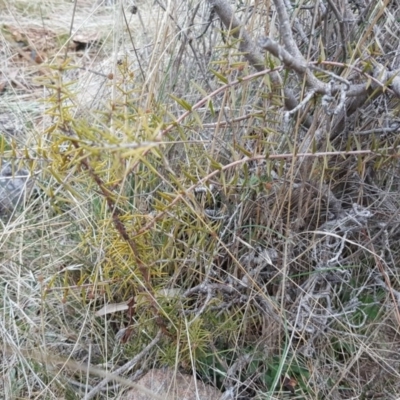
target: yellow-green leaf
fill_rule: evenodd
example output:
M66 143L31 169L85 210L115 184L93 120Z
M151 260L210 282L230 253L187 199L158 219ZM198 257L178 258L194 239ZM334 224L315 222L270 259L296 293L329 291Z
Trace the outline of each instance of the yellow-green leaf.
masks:
M171 94L170 93L170 97L174 100L185 109L189 111L192 111L192 106L187 102L183 99L177 97Z
M225 84L228 84L228 79L220 73L218 71L211 69L210 68L210 72L214 74L219 80Z

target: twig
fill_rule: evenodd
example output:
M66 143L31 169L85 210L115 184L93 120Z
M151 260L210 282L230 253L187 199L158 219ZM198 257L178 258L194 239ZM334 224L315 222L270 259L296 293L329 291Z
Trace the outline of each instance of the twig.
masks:
M263 57L250 37L250 36L236 17L230 4L225 0L208 0L211 5L227 29L231 30L232 34L235 38L240 40L239 49L244 55L249 62L257 71L261 71L265 69L265 62ZM298 103L292 91L286 88L283 88L285 99L285 105L288 110L290 110L296 107ZM278 87L282 87L282 81L280 75L274 71L271 75L272 82Z
M147 388L122 377L120 375L130 369L154 347L161 340L161 331L159 331L155 338L137 355L130 361L122 366L112 373L96 367L69 359L61 358L51 354L44 354L38 351L12 347L3 344L1 347L1 351L5 354L14 355L16 350L26 358L38 361L39 362L44 365L56 365L63 369L66 367L70 368L75 371L80 371L84 373L90 372L88 373L105 378L89 392L87 394L83 399L87 400L91 398L102 390L102 389L109 381L113 380L127 387L133 388L137 391L145 394L156 400L167 400L164 396L164 398L158 395Z
M345 32L345 27L344 25L342 16L341 16L339 11L336 6L332 0L327 0L330 7L335 15L339 25L339 29L341 37L340 44L341 42L342 53L343 51L342 58L344 60L346 60L347 56L346 47L346 43L348 42L346 33Z
M88 400L92 398L100 392L105 385L109 382L114 379L114 376L118 376L128 371L136 365L143 357L147 355L152 348L159 342L162 336L160 330L154 339L138 354L134 358L123 365L114 371L111 375L106 377L90 390L82 400Z
M303 61L304 59L292 35L292 29L286 9L284 2L281 0L274 0L274 2L277 12L279 20L280 34L284 43L286 49L290 54L292 56L296 58L300 61Z
M151 285L150 278L149 269L142 260L135 240L129 235L121 219L121 213L117 207L112 195L112 191L106 187L106 185L93 169L85 156L79 158L80 162L84 169L86 169L91 177L98 186L103 196L106 200L109 210L111 214L113 223L115 228L120 235L126 242L130 248L138 268L143 278L144 282L142 284L149 295L151 307L154 311L156 315L156 322L158 326L166 335L170 336L154 295L154 291ZM81 148L77 139L74 139L74 132L70 129L66 129L70 141L77 151L83 154L83 149Z
M222 121L215 123L208 123L202 124L203 129L204 128L214 128L218 126L223 126L230 125L233 123L239 122L252 118L262 117L264 115L260 112L258 113L252 113L241 116L228 121Z
M269 69L263 70L258 72L228 83L222 86L211 93L204 97L199 101L191 107L191 109L185 112L175 121L169 125L158 134L154 140L154 142L160 142L164 136L170 132L174 128L178 125L195 110L200 108L215 96L231 87L251 80L256 78L282 69L281 66L274 69ZM140 161L134 163L126 174L126 176L135 170ZM143 151L142 157L146 155L148 151Z
M346 152L340 151L312 153L292 153L268 155L269 156L262 155L251 157L245 157L223 166L219 169L217 169L205 176L186 190L176 195L175 197L164 210L159 213L146 225L136 232L135 237L141 235L147 231L160 219L167 213L169 208L176 204L191 192L198 186L202 185L216 175L233 167L253 161L271 159L281 159L299 157L319 157L339 155L345 156L348 155L366 155L377 154L377 151L367 150L358 150Z

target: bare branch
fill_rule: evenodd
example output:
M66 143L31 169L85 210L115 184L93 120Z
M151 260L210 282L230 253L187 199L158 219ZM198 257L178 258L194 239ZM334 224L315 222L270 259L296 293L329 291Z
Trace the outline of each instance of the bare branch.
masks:
M230 5L224 0L209 0L209 2L227 29L232 30L232 34L235 38L240 39L240 43L239 47L240 51L244 52L246 58L254 68L260 71L265 69L265 63L262 54L260 53L247 32L236 17Z
M225 0L208 0L211 5L227 29L232 30L232 35L236 38L240 40L239 48L249 62L257 71L261 71L265 69L265 62L263 57L252 40L249 35L235 15L229 3ZM289 111L297 107L298 103L291 90L283 88L285 99L285 106ZM271 73L271 79L274 84L280 88L282 85L282 81L280 76L277 72Z
M303 60L303 57L296 44L293 38L292 33L292 29L286 9L284 2L281 0L274 0L274 4L275 4L278 15L280 26L280 34L282 38L284 45L286 49L292 56Z
M317 93L326 94L328 90L327 84L326 84L315 78L309 69L305 60L302 56L298 57L293 56L275 41L269 38L264 38L259 41L260 46L268 51L283 62L285 66L289 69L293 70L299 74L299 75L306 76L306 80L309 86Z
M388 86L395 94L398 97L400 97L400 80L399 71L388 71L382 64L377 64L374 69L373 76L378 82L382 82L384 86ZM374 81L372 83L373 88L375 88L379 85Z
M331 89L328 84L321 81L314 77L309 71L309 69L316 69L349 86L346 95L349 97L359 96L367 93L367 83L350 85L349 83L339 76L329 71L322 70L314 65L308 64L303 58L299 59L294 57L275 41L269 38L264 38L259 40L259 45L277 58L282 61L286 68L293 70L301 76L307 75L306 78L307 83L314 92L325 95L330 93L334 94L338 92L342 92L342 85L336 85ZM374 82L376 82L376 88L384 86L379 80L375 78Z

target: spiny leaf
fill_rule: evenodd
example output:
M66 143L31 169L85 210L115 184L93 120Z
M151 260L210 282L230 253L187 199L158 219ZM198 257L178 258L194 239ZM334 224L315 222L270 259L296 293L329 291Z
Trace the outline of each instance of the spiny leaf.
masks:
M210 72L214 74L222 83L227 84L228 84L229 81L228 80L226 77L217 71L212 69L210 69Z
M183 99L176 96L172 94L169 94L169 96L185 109L188 111L192 111L192 106L187 102Z

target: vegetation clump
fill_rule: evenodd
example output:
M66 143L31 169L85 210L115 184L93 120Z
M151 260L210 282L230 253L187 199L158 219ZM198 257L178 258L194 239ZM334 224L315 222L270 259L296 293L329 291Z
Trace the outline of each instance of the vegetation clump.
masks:
M1 127L2 172L0 181L1 237L1 313L3 381L0 390L6 398L116 398L136 382L151 369L168 368L191 374L233 399L296 398L300 399L394 397L399 391L399 300L398 245L400 208L398 147L400 80L397 72L400 7L387 1L380 7L373 1L343 1L340 9L334 2L238 2L206 1L138 3L133 11L121 4L76 2L73 13L68 4L54 4L42 20L42 29L48 29L49 42L40 41L30 26L40 7L27 16L22 1L0 4L10 20L2 26L2 63L10 71L0 88L7 129ZM70 33L50 23L62 9L70 22ZM9 129L11 119L22 115L24 130ZM20 70L27 71L22 86Z

